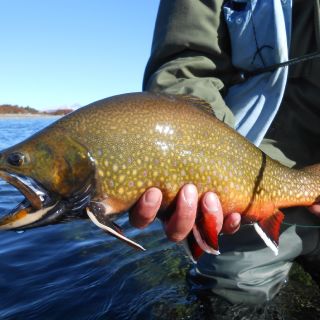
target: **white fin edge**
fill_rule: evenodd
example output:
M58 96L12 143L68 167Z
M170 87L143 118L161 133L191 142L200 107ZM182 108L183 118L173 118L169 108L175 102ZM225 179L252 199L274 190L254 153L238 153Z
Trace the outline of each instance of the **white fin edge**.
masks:
M137 249L141 250L142 251L146 251L146 249L137 243L124 236L113 229L99 222L95 216L89 209L90 208L86 208L86 211L88 216L95 225L111 234L117 238L132 246Z
M273 251L276 256L278 255L278 248L273 242L267 235L263 230L258 223L255 223L253 224L256 231L261 238L269 248Z
M195 265L197 263L193 257L189 246L188 243L187 239L185 239L181 241L182 245L183 245L184 249L186 252L188 256Z
M196 225L194 225L192 231L193 229L193 234L195 238L196 241L200 247L203 251L209 254L218 255L220 254L220 251L218 251L209 246L202 237Z

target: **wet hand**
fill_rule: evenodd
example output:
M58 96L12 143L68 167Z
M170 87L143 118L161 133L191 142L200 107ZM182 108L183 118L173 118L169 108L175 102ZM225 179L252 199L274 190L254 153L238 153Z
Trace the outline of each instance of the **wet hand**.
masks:
M216 215L217 223L217 231L218 233L222 232L228 234L234 233L239 229L241 217L239 213L233 213L224 218L220 202L216 194L209 192L205 193L199 202L198 199L198 193L195 186L191 184L188 184L181 188L178 194L176 208L169 220L164 225L165 231L169 239L176 242L184 239L189 233L191 231L195 221L198 205L200 205L202 212L205 212ZM162 198L162 194L160 190L156 188L149 188L143 195L130 213L130 221L132 225L139 228L143 228L150 224L155 218L161 204Z

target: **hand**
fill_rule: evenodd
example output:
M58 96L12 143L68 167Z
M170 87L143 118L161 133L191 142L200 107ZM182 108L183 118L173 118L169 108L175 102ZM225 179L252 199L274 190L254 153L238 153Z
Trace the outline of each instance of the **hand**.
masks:
M168 238L172 241L177 242L183 240L189 233L191 231L195 221L198 204L198 193L196 187L191 184L187 184L179 190L175 212L165 224L164 228ZM160 190L156 188L149 188L142 196L135 206L130 214L130 221L132 225L139 228L143 228L150 224L155 218L161 204L162 198L162 194ZM239 229L241 217L239 213L232 213L223 219L223 214L220 202L216 194L212 192L207 192L202 198L199 204L203 212L207 212L216 215L217 219L217 233L224 232L222 233L230 234L234 233Z
M310 212L314 214L320 218L320 204L315 204L309 207L308 208Z

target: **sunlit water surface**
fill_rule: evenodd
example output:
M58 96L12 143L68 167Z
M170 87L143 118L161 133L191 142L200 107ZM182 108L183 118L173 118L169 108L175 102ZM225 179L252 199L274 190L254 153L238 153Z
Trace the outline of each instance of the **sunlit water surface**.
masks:
M231 306L218 298L194 293L190 291L185 280L186 274L191 265L182 248L169 242L164 238L161 225L157 222L144 231L132 229L124 216L117 221L124 229L127 235L147 248L146 252L138 252L101 231L88 221L77 221L30 230L22 233L10 232L0 232L0 319L181 319L305 319L317 319L320 314L320 309L318 305L320 295L315 285L308 276L299 270L293 274L293 278L273 302L263 306ZM20 141L49 124L55 118L0 118L0 150ZM19 192L4 182L0 180L0 215L14 207L22 198Z

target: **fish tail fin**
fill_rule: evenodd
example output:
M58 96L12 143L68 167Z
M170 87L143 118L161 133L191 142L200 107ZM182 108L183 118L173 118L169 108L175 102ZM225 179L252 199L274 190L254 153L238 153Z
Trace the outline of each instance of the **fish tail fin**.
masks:
M266 244L275 254L276 255L278 255L278 247L279 241L280 227L282 222L284 218L284 214L280 211L278 210L271 216L267 218L259 220L258 222L254 223L254 227L257 232L262 239Z

